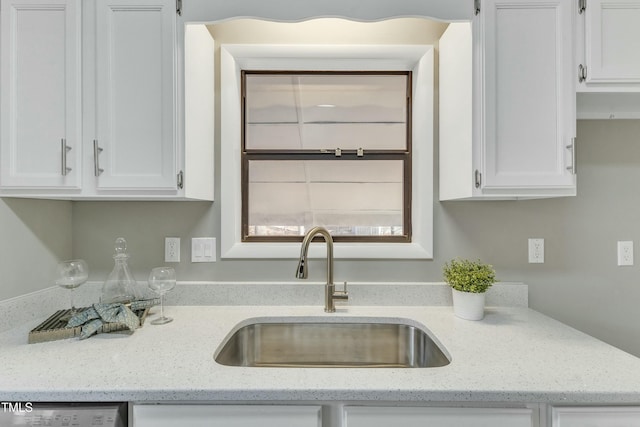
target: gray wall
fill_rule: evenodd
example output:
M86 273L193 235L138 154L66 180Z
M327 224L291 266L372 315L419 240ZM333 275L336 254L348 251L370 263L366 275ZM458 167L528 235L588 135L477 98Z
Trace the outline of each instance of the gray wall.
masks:
M14 199L0 199L0 301L46 288L52 286L57 262L63 259L70 259L72 252L72 206L72 202Z
M640 252L640 196L636 187L640 177L640 120L619 121L579 121L577 161L579 166L578 197L526 201L464 202L434 202L435 257L434 261L336 261L336 280L388 282L419 281L442 281L441 268L444 262L456 256L479 258L493 264L501 281L523 281L529 285L531 307L636 355L640 356L640 271L640 257L636 257L636 267L616 267L616 240L633 240ZM188 242L190 237L220 236L220 203L182 202L80 202L73 205L73 255L85 257L91 266L93 279L104 279L112 267L112 241L121 234L130 242L132 267L137 278L143 280L151 267L163 264L163 240L166 235L182 237L182 262L176 266L179 280L248 281L293 281L296 260L225 260L210 264L189 264ZM530 236L545 238L545 264L527 264L527 240ZM310 268L310 280L323 281L324 267Z

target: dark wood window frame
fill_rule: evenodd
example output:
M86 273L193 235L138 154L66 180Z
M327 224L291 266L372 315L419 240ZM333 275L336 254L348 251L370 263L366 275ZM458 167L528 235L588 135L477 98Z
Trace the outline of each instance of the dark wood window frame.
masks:
M403 235L384 236L352 236L338 235L332 236L334 242L391 243L411 243L412 154L412 71L301 71L241 70L241 79L241 201L242 205L241 212L241 232L242 242L301 242L304 236L259 236L249 235L249 161L272 160L351 160L365 161L388 160L401 160L403 164ZM333 151L321 150L283 150L247 149L245 137L246 133L246 74L323 75L407 75L406 106L407 117L406 122L406 148L402 150L366 150L364 156L358 156L356 150L341 150L341 157L336 157Z

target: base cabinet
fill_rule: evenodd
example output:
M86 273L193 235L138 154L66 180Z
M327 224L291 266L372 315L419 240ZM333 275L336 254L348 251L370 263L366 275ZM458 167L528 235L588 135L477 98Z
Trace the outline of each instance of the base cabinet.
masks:
M636 406L623 407L625 406L613 407L551 407L551 427L640 427L640 407Z
M368 405L356 406L335 403L330 405L268 405L161 404L133 404L133 427L167 427L171 426L210 427L370 427L538 427L538 407L506 408L451 407L416 407L372 406ZM327 418L323 419L323 407Z
M534 410L527 408L506 409L500 408L469 408L383 407L347 406L344 410L344 427L392 427L396 426L411 427L529 427L534 426Z
M446 406L394 406L388 403L378 403L348 404L344 402L326 402L318 404L309 404L302 402L259 404L247 402L247 404L152 404L146 403L132 404L130 427L171 427L176 426L199 427L406 427L640 427L640 406L559 406L544 404L495 404L486 406L482 404L459 404L450 403Z
M133 427L173 427L177 426L196 427L321 427L322 423L321 414L321 406L254 405L207 405L187 404L165 405L146 405L142 404L133 406Z

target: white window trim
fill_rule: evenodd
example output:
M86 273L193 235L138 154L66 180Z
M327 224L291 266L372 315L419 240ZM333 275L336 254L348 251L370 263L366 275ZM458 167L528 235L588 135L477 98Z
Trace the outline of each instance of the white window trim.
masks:
M258 45L221 45L221 258L298 258L300 250L300 243L285 243L241 242L241 85L240 70L245 69L262 70L397 71L413 71L412 142L412 243L336 243L334 247L334 257L347 259L433 259L433 121L434 59L433 46L427 45L275 45L262 44ZM310 246L310 257L325 257L324 244Z

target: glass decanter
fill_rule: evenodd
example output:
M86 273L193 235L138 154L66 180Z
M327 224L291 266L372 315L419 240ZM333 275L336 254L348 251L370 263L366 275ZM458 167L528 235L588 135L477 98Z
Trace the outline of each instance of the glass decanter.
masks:
M136 300L141 299L141 294L138 289L138 285L131 272L128 265L129 256L126 251L127 247L125 238L118 238L115 242L115 252L113 256L115 264L113 269L107 278L102 289L102 293L101 302L106 303L127 303Z

